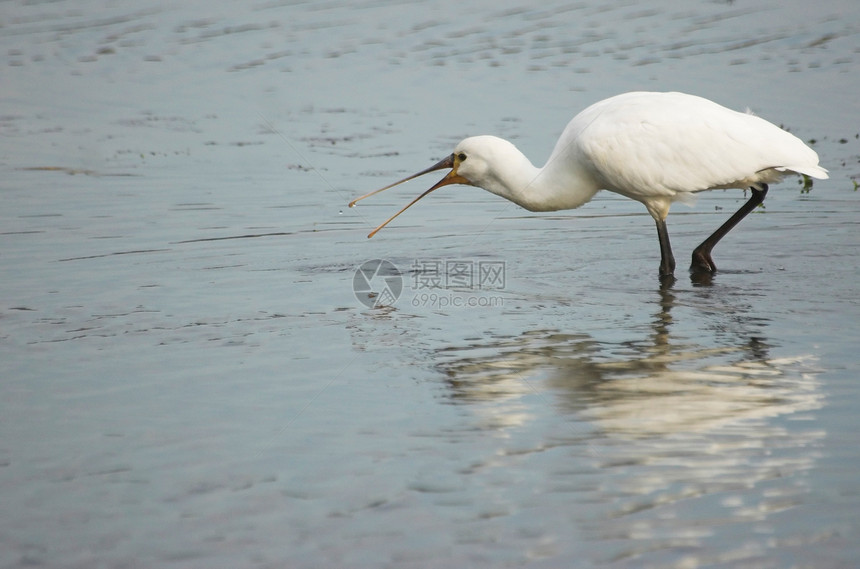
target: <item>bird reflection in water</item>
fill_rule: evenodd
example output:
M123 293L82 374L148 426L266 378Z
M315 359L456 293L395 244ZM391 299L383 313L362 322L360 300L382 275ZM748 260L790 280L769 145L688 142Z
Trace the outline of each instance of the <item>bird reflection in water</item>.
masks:
M677 293L666 285L657 292L658 307L643 340L614 343L599 342L587 334L538 329L518 336L440 350L440 369L446 377L450 399L471 408L479 427L500 440L495 455L476 462L471 471L515 467L524 457L540 453L546 492L556 493L554 501L564 511L575 512L579 529L592 539L618 544L620 558L658 560L683 546L691 552L703 549L703 540L719 527L730 523L767 525L767 517L803 503L808 492L807 474L817 461L816 447L825 433L810 423L784 422L788 415L799 418L823 405L813 356L774 358L761 334L767 324L737 309L737 294L713 287L698 287ZM705 331L713 331L710 348L701 344L703 332L700 311L705 313Z
M739 291L723 286L696 286L675 291L669 282L655 292L655 311L645 326L624 330L625 340L608 341L580 331L538 329L439 348L416 335L404 343L405 321L395 318L390 328L394 345L419 347L410 351L411 366L417 361L431 362L441 374L448 400L468 411L458 432L480 440L480 452L469 455L468 465L454 460L454 477L470 476L473 491L489 479L496 491L504 479L505 492L476 493L482 507L491 501L493 511L518 511L525 504L541 503L540 518L548 521L543 541L562 544L571 519L588 542L601 543L593 553L598 558L613 550L610 559L598 559L594 565L607 566L621 559L673 567L680 547L689 554L691 566L739 554L724 542L705 543L715 533L747 535L754 526L764 541L755 547L767 548L768 517L804 503L809 493L808 475L818 459L817 447L825 434L813 421L800 421L822 406L823 399L814 356L773 357L765 335L770 323L739 302ZM368 340L361 335L358 350Z
M614 436L638 437L707 431L731 423L813 409L821 405L810 354L789 358L769 358L767 342L761 335L764 322L743 315L743 308L721 306L723 294L711 287L697 287L682 294L692 297L679 300L670 283L658 289L657 308L646 336L640 341L603 343L584 333L553 330L533 330L516 337L496 338L488 342L446 347L437 353L442 360L437 367L444 373L453 402L493 402L480 408L487 425L513 425L526 421L531 412L520 400L528 394L552 397L559 407L587 420L601 432ZM707 311L716 320L709 325L715 336L708 347L673 335L673 310L681 308ZM739 297L731 294L733 304Z

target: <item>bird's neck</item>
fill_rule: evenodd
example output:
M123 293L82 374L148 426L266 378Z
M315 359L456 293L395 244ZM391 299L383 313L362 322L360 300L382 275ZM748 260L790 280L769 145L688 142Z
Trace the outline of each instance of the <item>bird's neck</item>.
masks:
M530 211L553 211L577 208L590 200L599 188L592 176L569 157L553 155L543 168L535 167L522 153L517 152L519 156L512 156L486 184L485 189L509 200Z

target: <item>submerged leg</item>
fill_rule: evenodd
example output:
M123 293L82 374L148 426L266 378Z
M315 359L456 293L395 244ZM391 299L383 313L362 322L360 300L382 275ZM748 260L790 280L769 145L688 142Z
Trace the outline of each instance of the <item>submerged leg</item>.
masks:
M716 267L711 256L711 252L714 246L733 228L745 217L763 202L768 190L768 185L763 183L758 186L750 186L751 196L747 202L693 251L690 272L702 272L711 273L716 271Z
M661 252L661 261L659 270L661 278L672 276L674 272L675 264L675 260L671 248L666 223L664 219L659 219L656 222Z

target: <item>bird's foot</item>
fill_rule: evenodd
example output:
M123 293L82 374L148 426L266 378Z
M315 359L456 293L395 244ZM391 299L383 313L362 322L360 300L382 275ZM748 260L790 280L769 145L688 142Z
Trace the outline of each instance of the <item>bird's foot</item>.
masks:
M712 283L713 275L717 270L709 251L704 249L697 248L692 255L692 262L690 267L691 279L694 284L700 286L710 286Z
M692 254L692 262L690 268L690 272L694 274L711 274L718 271L709 251L697 248Z
M672 288L676 281L675 275L671 273L667 274L660 273L659 278L661 290L668 290Z
M670 251L669 256L662 258L659 268L659 274L660 278L672 277L674 275L675 263L675 259L671 255Z

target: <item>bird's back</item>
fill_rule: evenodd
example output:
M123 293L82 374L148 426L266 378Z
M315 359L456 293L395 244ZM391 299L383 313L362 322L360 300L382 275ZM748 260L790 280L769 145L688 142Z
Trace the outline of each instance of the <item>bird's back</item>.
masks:
M715 188L745 188L757 182L775 182L788 170L819 178L827 178L827 172L818 165L818 155L797 137L752 114L736 112L703 98L681 93L632 92L605 99L583 110L568 124L547 165L573 160L586 167L601 187L647 203L648 199L682 199L690 193Z

